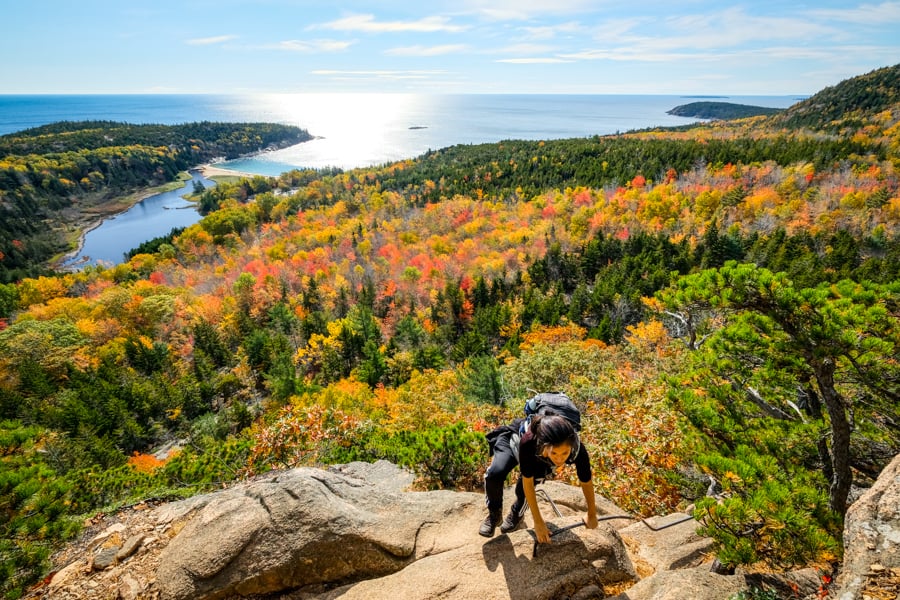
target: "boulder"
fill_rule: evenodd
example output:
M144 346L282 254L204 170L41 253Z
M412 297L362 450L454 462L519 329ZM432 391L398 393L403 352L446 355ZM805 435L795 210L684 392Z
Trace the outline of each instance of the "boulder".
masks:
M882 472L874 485L851 506L846 515L844 529L844 560L840 575L837 579L833 596L842 600L855 600L865 597L871 588L895 587L895 592L900 592L900 454ZM896 573L897 585L891 583L892 573Z
M144 540L144 534L139 534L129 537L123 545L118 550L116 554L116 561L121 561L131 556L137 551Z
M545 520L554 515L552 508L546 500L549 497L561 512L570 512L574 514L584 514L587 509L583 493L580 487L552 480L548 480L536 487L537 495ZM635 521L626 512L612 502L601 496L597 495L594 499L598 516L607 516L623 515L622 519L611 519L605 522L615 529L622 529ZM505 501L508 507L514 499L512 487L507 489ZM528 517L530 523L530 513Z
M498 590L509 589L509 597L537 600L570 596L614 582L635 580L634 570L621 539L611 525L588 531L584 526L562 532L548 545L536 546L532 531L522 529L487 540L476 533L484 512L483 494L442 491L424 492L407 491L413 476L387 462L372 464L356 463L325 469L302 468L273 474L189 502L191 507L167 506L157 520L170 519L177 533L160 556L157 583L163 600L208 599L281 594L280 598L439 598L447 600L497 596ZM551 530L579 522L566 496L573 486L548 487L560 500L558 506L565 517L554 516L547 505L542 508Z
M101 549L98 553L94 555L91 566L93 570L99 571L107 569L116 563L116 556L119 548L115 546Z
M639 560L650 567L655 572L697 567L702 564L712 562L714 545L711 538L699 536L696 532L700 525L697 521L682 513L675 513L662 517L654 517L646 519L647 523L659 531L655 531L641 522L630 521L628 525L620 530L620 534Z
M60 591L72 581L82 576L86 571L90 571L90 566L85 560L77 560L70 563L53 574L48 586L48 590L50 594L58 595Z
M783 573L747 573L738 569L735 575L722 575L711 571L714 547L713 540L699 536L696 531L700 524L683 513L674 513L669 515L649 518L645 520L653 529L639 521L618 531L631 552L631 557L642 579L635 585L613 598L617 600L671 600L687 598L694 600L719 600L755 589L778 594L778 598L813 598L821 581L815 568Z
M711 573L708 564L692 568L658 572L642 580L622 593L612 596L608 600L722 600L746 590L745 577L739 574L727 576Z
M395 574L342 587L317 596L323 600L369 600L375 598L414 598L418 600L465 600L473 598L514 598L518 600L549 600L572 597L587 589L600 591L603 585L634 580L635 576L624 547L613 528L601 527L595 530L578 529L564 532L535 552L535 539L531 531L522 529L484 541L480 544L472 543L441 554L424 557Z
M158 577L163 599L201 599L265 593L338 581L342 582L381 576L399 570L414 558L418 537L426 530L450 528L450 515L474 514L481 499L480 495L448 492L404 493L404 489L412 482L412 476L385 461L373 464L355 463L326 470L303 468L278 473L211 495L206 503L194 501L195 511L161 556ZM430 535L434 543L440 548L441 535Z
M129 574L125 574L119 583L116 592L116 600L139 600L144 590L144 588L140 582Z

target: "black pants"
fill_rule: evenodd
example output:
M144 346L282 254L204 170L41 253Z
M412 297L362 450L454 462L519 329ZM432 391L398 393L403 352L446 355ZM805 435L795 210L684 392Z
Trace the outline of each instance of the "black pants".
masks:
M513 431L505 431L491 440L492 460L484 476L484 485L487 509L492 513L501 513L503 508L503 489L507 477L518 464L517 460L510 446L510 439ZM515 487L515 509L522 509L525 504L525 498L522 478L520 474ZM535 483L542 481L552 471L552 467L548 465L547 472L537 477Z

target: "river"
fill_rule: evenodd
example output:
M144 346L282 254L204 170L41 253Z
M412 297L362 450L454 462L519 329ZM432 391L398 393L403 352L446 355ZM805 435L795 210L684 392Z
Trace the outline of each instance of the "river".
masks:
M65 268L83 268L84 266L101 264L109 266L124 262L126 253L146 241L169 234L173 228L188 227L201 219L195 204L186 200L183 196L193 193L194 184L199 181L207 188L215 187L215 182L203 177L199 171L191 171L192 180L186 182L185 187L151 196L142 200L126 211L104 220L99 226L87 232L80 250L77 255L65 262Z

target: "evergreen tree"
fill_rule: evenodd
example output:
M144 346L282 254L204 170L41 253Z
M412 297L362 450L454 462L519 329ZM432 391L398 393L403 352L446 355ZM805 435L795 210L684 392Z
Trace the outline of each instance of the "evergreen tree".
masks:
M900 342L900 319L895 311L900 295L900 284L884 285L846 281L814 288L796 288L787 277L752 265L729 263L723 267L685 277L660 295L671 309L682 313L715 310L724 326L713 331L698 357L703 362L692 383L674 388L678 404L714 451L702 463L725 484L737 477L745 493L724 503L744 506L754 496L754 511L737 509L717 525L714 533L729 560L739 562L757 557L769 543L770 523L781 523L803 539L802 529L814 522L836 537L840 532L819 508L796 520L774 514L786 505L762 475L787 485L800 482L813 487L818 476L827 490L828 509L840 518L845 514L857 449L866 445L867 426L885 420L896 422L900 387L900 366L895 362ZM750 463L770 465L748 482L736 465L751 469ZM816 548L806 547L792 558L814 554ZM900 439L895 434L887 440L892 447L900 449ZM755 554L746 548L751 538L756 541ZM810 475L799 475L795 465L801 465ZM756 536L733 536L746 529ZM816 442L824 434L827 444ZM785 552L783 546L771 552Z
M490 404L498 406L502 405L504 398L504 394L499 362L493 356L485 355L477 355L468 359L460 373L460 383L463 395L471 402Z

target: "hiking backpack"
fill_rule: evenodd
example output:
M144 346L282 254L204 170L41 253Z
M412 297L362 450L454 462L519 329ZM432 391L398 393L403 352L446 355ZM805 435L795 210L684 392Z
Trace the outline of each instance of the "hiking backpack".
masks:
M521 423L518 430L511 435L510 446L514 456L519 462L519 447L520 439L530 427L532 415L559 415L567 419L573 426L576 432L576 442L566 463L573 463L580 450L580 438L577 434L581 429L581 418L580 411L574 403L564 392L545 392L537 394L525 402L524 411L526 417Z
M526 417L537 414L540 415L553 414L565 417L573 426L578 433L581 429L581 418L580 411L571 399L564 392L545 392L536 394L525 403L524 410Z

